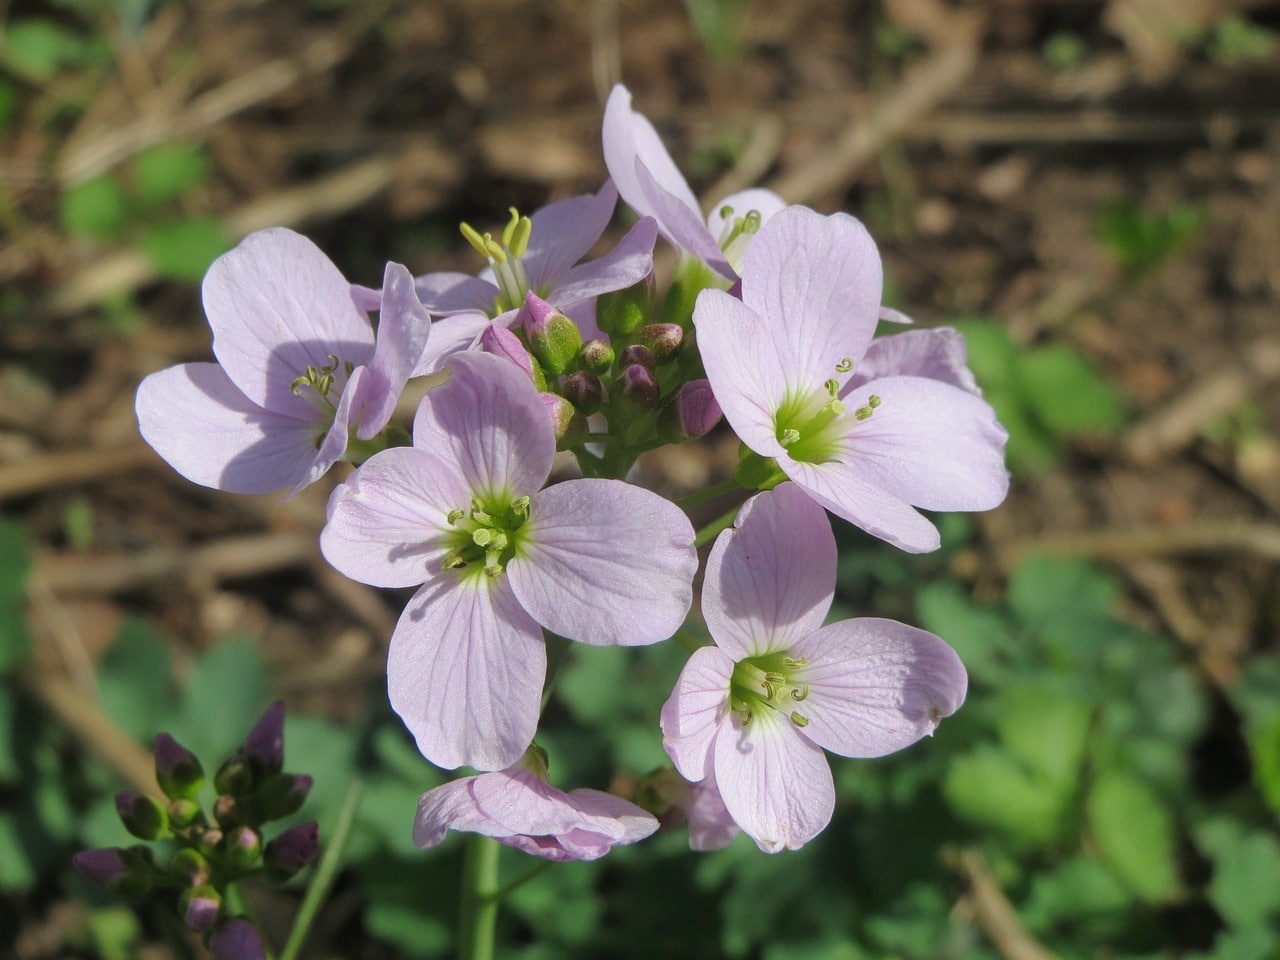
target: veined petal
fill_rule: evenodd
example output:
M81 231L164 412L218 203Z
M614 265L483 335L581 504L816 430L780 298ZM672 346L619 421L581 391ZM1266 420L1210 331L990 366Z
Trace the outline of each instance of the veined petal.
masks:
M825 510L794 483L784 483L747 501L739 511L733 528L719 534L707 560L701 607L708 628L717 645L735 660L790 648L795 641L821 627L834 597L837 559L836 543Z
M468 274L449 272L437 272L418 276L415 280L415 289L420 300L429 313L438 316L446 316L462 312L477 311L486 313L493 308L499 291L497 285L490 280Z
M373 354L374 334L366 315L355 306L350 285L326 255L306 237L284 228L273 228L252 233L235 248L214 261L205 276L202 287L203 304L213 332L213 352L230 378L250 400L273 411L306 419L309 403L291 392L291 384L309 365L319 368L331 363L330 354L357 366L365 364Z
M644 195L648 213L656 220L659 229L673 245L698 257L713 270L731 282L736 281L738 276L709 231L697 206L688 206L655 178L643 161L638 159L636 163L636 178Z
M693 313L699 349L708 380L725 417L741 440L754 451L766 457L776 457L786 452L776 437L776 415L787 393L789 371L784 369L765 320L737 299L722 291L705 289L698 296Z
M889 376L906 376L921 377L947 383L978 396L983 395L966 363L966 350L963 337L951 327L913 330L874 339L862 359L856 363L853 374L841 390L846 394L870 381Z
M540 395L527 376L509 361L490 354L468 352L455 355L448 364L449 378L429 391L414 420L414 447L432 449L462 477L473 496L511 498L530 494L539 489L549 474L556 449L553 428Z
M623 85L615 85L606 103L602 127L603 152L606 165L619 194L640 216L655 216L636 174L637 162L642 164L656 183L678 203L694 213L698 210L697 200L650 122L631 108L631 93ZM659 229L671 240L662 222Z
M304 475L287 494L285 500L290 499L303 489L320 479L334 464L343 457L349 444L352 413L357 398L366 395L364 385L369 376L369 368L361 366L354 369L340 397L328 430L321 441Z
M612 250L597 260L575 266L566 273L548 295L548 302L562 310L605 293L628 288L648 276L653 270L652 252L657 236L656 221L646 217L634 225Z
M717 646L707 646L694 651L683 668L671 695L662 708L660 718L664 748L683 777L691 783L702 780L708 768L713 740L718 730L728 725L730 681L735 662Z
M424 353L431 330L430 316L416 296L412 274L401 264L388 263L385 269L379 322L374 354L354 405L357 436L363 440L369 440L378 434L390 420L401 392Z
M352 579L380 587L400 587L418 585L438 574L450 548L442 539L449 528L448 511L466 507L472 495L455 473L430 450L403 447L384 450L371 458L334 491L329 501L328 520L320 536L321 550L330 564Z
M815 388L837 375L836 365L846 358L855 361L865 353L876 326L882 287L881 261L873 240L861 223L843 212L824 217L802 206L789 206L773 216L750 243L743 258L742 301L766 319L784 369L792 380Z
M941 719L958 710L965 698L968 676L956 652L935 635L895 621L876 618L860 618L834 623L817 631L792 647L792 655L809 660L800 675L810 689L802 709L809 722L802 733L816 744L842 756L866 758L888 755L932 734Z
M596 194L578 196L555 202L539 209L530 218L532 227L526 252L523 259L530 287L536 292L546 284L549 290L557 286L568 271L583 258L601 236L611 220L617 200L617 188L607 180Z
M740 833L740 829L727 810L714 778L713 770L709 770L707 777L693 786L690 804L687 812L690 849L697 851L710 851L724 848Z
M536 732L546 661L542 632L516 600L505 577L445 572L430 580L408 603L392 636L388 658L388 688L391 705L413 735L421 752L433 764L448 769L466 765L482 770L500 770L520 759Z
M136 395L135 409L142 438L181 475L200 485L242 494L266 493L290 487L303 477L316 454L316 441L321 429L313 409L304 404L310 420L268 411L245 397L222 369L215 363L188 363L151 374L142 380Z
M655 493L621 481L605 479L578 479L556 484L533 495L528 523L521 529L520 547L507 568L513 589L528 612L546 628L563 637L595 645L643 645L666 639L681 625L692 603L692 580L697 567L693 528L682 510Z
M799 462L782 455L777 460L785 474L828 510L867 532L911 553L922 553L936 550L940 545L940 538L936 527L904 500L866 481L856 465L835 461L817 464Z
M718 237L728 224L723 214L727 208L730 212L730 219L743 216L753 211L759 213L761 226L787 206L786 201L773 191L762 188L751 188L727 196L714 205L706 220L708 229L712 235Z
M746 727L734 716L732 728L722 731L714 743L714 772L725 806L735 822L764 852L774 853L784 849L797 849L826 827L834 811L835 793L830 767L821 749L809 740L789 719L771 710L761 710Z
M433 323L430 338L420 359L412 374L413 377L427 376L438 372L446 366L448 361L457 354L477 348L480 336L493 321L484 313L469 311L445 316ZM513 310L509 315L514 318Z
M851 410L863 406L874 393L881 401L870 418L854 423L841 458L866 481L914 505L933 510L987 510L999 505L1008 493L1009 476L1004 464L1004 448L1008 434L996 419L993 408L978 396L941 381L918 377L893 376L878 379L851 391L844 401Z

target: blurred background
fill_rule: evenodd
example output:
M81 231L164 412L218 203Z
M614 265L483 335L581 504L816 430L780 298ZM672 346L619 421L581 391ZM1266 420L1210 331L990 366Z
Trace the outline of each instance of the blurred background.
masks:
M199 943L177 931L171 904L123 905L69 870L74 850L127 843L110 798L120 788L151 789L150 739L166 729L215 767L275 696L288 703L287 767L317 779L300 819L317 819L326 838L350 780L367 785L346 867L305 956L387 960L452 954L461 845L418 852L409 836L418 793L444 779L422 761L385 703L385 643L405 596L352 584L323 565L315 541L334 474L293 501L223 495L184 482L137 439L132 393L146 372L211 355L197 285L209 262L252 229L285 224L312 236L352 281L377 285L387 258L423 271L479 269L457 223L495 230L508 214L599 188L601 106L612 82L625 81L702 198L760 183L823 212L845 210L866 221L886 260L886 301L926 324L964 329L974 372L1009 429L1013 492L987 516L942 516L943 550L910 558L837 523L842 548L837 615L895 616L937 632L959 649L972 676L968 704L929 741L885 761L833 761L840 798L834 823L802 852L766 857L743 837L722 853L692 856L681 828L593 863L555 865L512 893L500 913L500 955L520 958L735 957L771 960L1139 958L1266 960L1280 956L1280 666L1277 656L1280 461L1280 7L1246 0L787 0L360 0L4 0L0 19L0 955L21 960L203 957ZM671 643L636 651L576 649L561 674L540 735L558 784L627 790L664 759L655 719L685 656ZM642 482L675 497L727 475L737 444L723 429L695 447L659 451L643 461ZM283 942L302 889L248 886L248 902L274 944ZM502 876L520 876L529 862L507 850Z

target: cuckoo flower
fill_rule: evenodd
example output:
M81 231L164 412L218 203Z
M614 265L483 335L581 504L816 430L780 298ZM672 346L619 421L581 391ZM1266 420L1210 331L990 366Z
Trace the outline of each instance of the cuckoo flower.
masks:
M1007 435L991 408L952 365L928 360L932 349L896 349L907 342L894 337L885 347L871 347L883 279L876 246L858 221L842 213L825 218L802 207L790 207L765 224L744 257L741 300L718 290L703 290L694 307L694 321L706 373L725 416L741 440L759 456L775 460L780 470L833 513L909 552L925 552L939 547L938 531L914 506L934 510L984 510L997 506L1007 493L1008 477L1002 458ZM870 380L855 379L864 360L877 375ZM918 342L921 348L940 341L935 336Z
M378 337L351 297L350 286L330 260L310 240L285 228L257 231L213 263L203 281L202 295L213 336L213 351L218 363L185 363L145 377L137 392L136 409L141 435L177 472L196 483L236 493L262 493L292 487L291 494L314 482L347 453L352 433L361 441L372 440L389 423L397 398L426 347L430 319L417 300L409 271L399 264L387 264Z
M531 747L519 762L505 770L459 779L428 791L420 798L413 839L419 847L429 848L440 844L449 830L483 834L532 855L553 861L594 860L606 854L614 846L633 843L655 832L659 822L649 813L622 798L589 788L564 792L548 783L546 764L538 747Z
M459 354L450 361L447 379L429 391L415 418L413 447L389 449L369 459L332 497L320 547L338 570L362 582L391 588L423 584L405 608L391 641L388 670L390 700L428 759L440 766L500 770L513 764L529 746L536 728L546 661L541 626L565 638L598 645L640 645L663 640L677 629L690 606L696 561L691 524L677 507L655 494L617 480L572 479L541 490L551 469L556 443L543 400L525 373L505 358L475 352Z
M693 653L660 715L665 747L681 774L694 782L713 775L730 817L766 852L798 848L824 828L834 809L834 785L823 749L848 757L876 757L895 752L932 733L939 721L962 705L967 676L955 652L936 636L890 620L863 618L822 625L834 595L837 550L825 512L794 484L785 483L746 502L732 529L720 534L708 559L702 597L702 610L715 644Z
M671 244L701 260L730 283L736 281L743 251L761 225L786 205L775 192L755 188L728 196L713 206L711 215L704 220L695 197L649 120L632 109L630 91L616 84L606 104L602 134L605 163L622 199L642 217L654 217L659 231Z

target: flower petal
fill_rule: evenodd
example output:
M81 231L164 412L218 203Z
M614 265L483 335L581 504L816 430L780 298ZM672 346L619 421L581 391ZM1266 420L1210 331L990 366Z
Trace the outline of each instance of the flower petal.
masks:
M402 447L385 450L372 457L331 494L327 521L320 537L321 550L330 564L354 580L381 587L401 587L419 585L440 572L441 562L451 549L444 537L450 526L447 516L450 510L467 507L471 494L459 478L430 450Z
M420 301L431 314L438 316L446 316L458 313L474 311L485 313L493 309L499 291L497 285L490 280L468 274L451 272L436 272L418 276L415 280L415 288Z
M314 410L304 404L311 420L270 412L246 398L217 363L188 363L148 375L139 386L134 405L142 438L181 475L200 485L242 494L266 493L291 487L305 474L316 453L316 437L321 428Z
M376 345L360 392L355 401L353 422L358 423L357 436L363 440L372 439L387 425L405 385L424 353L431 330L430 316L417 298L412 275L404 265L388 263L385 269Z
M546 628L563 637L596 645L643 645L666 639L681 625L692 603L692 580L697 567L693 528L682 510L660 495L615 479L577 479L557 484L534 494L518 551L507 569L514 590L527 611Z
M870 381L883 377L901 375L927 378L947 383L978 396L982 393L966 363L966 350L963 337L952 327L914 330L877 338L871 344L863 358L856 364L853 374L841 391L845 394Z
M202 287L203 304L213 332L213 352L230 378L250 400L272 411L306 419L310 407L307 401L291 392L291 384L310 365L320 368L330 363L330 354L357 366L365 364L373 354L374 336L367 317L354 303L350 285L326 255L307 238L288 229L274 228L251 233L235 248L214 261L205 276Z
M741 217L753 211L760 215L760 226L767 222L771 217L787 206L786 201L773 191L761 188L751 188L727 196L714 205L706 220L708 229L713 237L719 237L731 219ZM723 214L726 210L730 211L728 220Z
M1008 434L998 422L992 407L979 397L944 382L918 377L895 376L877 379L850 392L844 399L850 410L862 406L872 394L881 398L872 416L853 425L846 448L840 457L866 481L914 505L933 510L988 510L1000 505L1008 492L1009 476L1004 464L1004 449Z
M412 733L423 756L436 765L449 770L465 764L484 771L509 767L522 756L536 732L546 661L542 632L516 601L506 578L444 572L420 589L405 608L393 634L388 657L388 688L391 705Z
M837 559L836 543L825 510L794 483L784 483L768 492L756 495L741 506L733 528L720 533L707 560L702 597L702 613L713 639L734 661L787 648L822 625L834 597Z
M606 166L619 194L640 216L655 216L637 177L637 162L643 165L651 177L675 202L696 213L698 206L697 200L650 122L631 108L631 93L623 85L615 85L606 103L602 127L603 151ZM660 220L659 228L671 242L676 243Z
M285 500L290 499L306 487L320 479L346 452L350 438L350 426L353 407L358 398L366 395L365 384L370 374L369 367L359 366L354 369L342 393L327 432L322 439L304 475L287 494Z
M563 310L605 293L628 288L649 276L653 269L652 251L657 237L656 221L646 217L634 225L612 250L600 258L574 267L566 273L548 295L548 302ZM589 334L584 329L584 338Z
M707 228L697 205L688 206L656 179L642 160L636 160L636 177L645 198L648 213L656 220L659 229L673 245L694 255L714 271L733 283L739 275L729 264L723 252Z
M484 353L468 352L458 354L449 361L449 377L428 392L414 420L414 447L433 450L460 475L473 496L508 500L535 492L549 475L556 450L553 429L538 391L520 369L503 358Z
M721 731L714 744L714 772L724 804L732 818L763 852L773 853L785 849L797 849L824 829L833 814L835 801L834 785L829 765L821 749L806 738L789 719L772 710L763 709L744 727L735 716L732 726Z
M845 757L876 758L900 750L934 731L941 719L955 712L965 701L967 674L956 652L935 635L899 622L876 618L845 620L820 629L792 647L791 655L809 660L800 675L809 687L809 695L798 708L810 721L802 733L818 745Z
M722 725L727 724L729 708L729 693L734 661L718 647L706 646L694 651L683 668L671 695L662 708L660 718L664 748L683 777L690 782L700 781L707 770L713 738Z
M714 778L713 772L709 772L706 778L693 786L691 802L687 811L690 848L695 851L711 851L724 848L742 831L729 814Z
M413 378L437 373L446 366L449 360L459 353L477 349L480 336L493 322L486 314L470 311L448 315L432 323L430 338L419 361L412 374ZM516 316L513 310L509 316Z
M557 286L568 271L584 257L604 232L612 217L619 193L611 181L606 181L595 195L581 195L552 203L537 210L530 218L532 227L527 250L523 259L530 287L536 292L545 285L549 290Z

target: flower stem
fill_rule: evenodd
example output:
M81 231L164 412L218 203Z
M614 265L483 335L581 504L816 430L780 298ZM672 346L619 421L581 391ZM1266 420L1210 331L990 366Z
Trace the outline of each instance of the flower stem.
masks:
M730 477L720 483L682 498L675 501L678 506L686 511L702 504L718 496L732 492L740 488L736 478Z
M356 778L349 786L333 830L332 836L312 877L290 934L279 960L295 960L303 945L314 921L341 867L344 853L358 810L364 783Z
M732 525L740 508L736 506L718 518L709 523L697 532L694 543L695 547L701 547L713 539L722 531Z
M458 957L462 960L493 960L496 922L499 905L499 879L498 862L500 846L493 838L479 834L472 834L468 839L463 868Z

